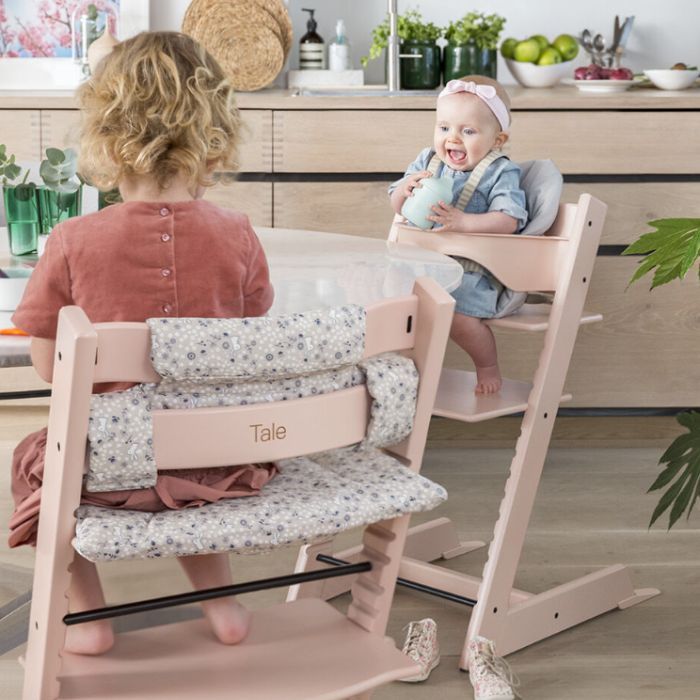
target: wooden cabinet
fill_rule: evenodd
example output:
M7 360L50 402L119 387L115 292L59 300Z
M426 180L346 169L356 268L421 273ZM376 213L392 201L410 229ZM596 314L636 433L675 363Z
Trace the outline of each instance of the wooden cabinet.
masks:
M586 96L564 86L546 90L512 89L513 125L507 151L515 161L550 157L565 175L564 201L575 201L587 191L608 204L608 213L586 308L604 313L604 322L581 328L566 386L574 396L571 407L633 409L696 406L700 404L700 367L695 360L700 334L700 317L697 312L700 287L696 276L649 292L647 280L626 288L639 258L619 257L619 249L650 229L646 222L659 217L700 217L700 131L695 128L700 112L700 88L674 94L638 89L620 95ZM256 225L327 231L384 238L392 218L386 188L433 138L434 98L295 98L280 90L238 95L244 124L240 153L241 174L237 180L218 184L205 195L214 202L245 211ZM68 146L77 144L78 116L75 103L38 98L28 103L4 102L8 109L0 109L0 140L23 159L38 160L46 145ZM505 373L515 378L531 378L543 336L499 331L499 352ZM445 360L452 366L465 366L469 359L452 347Z
M205 198L225 208L232 208L246 213L254 226L272 227L272 183L266 182L257 182L225 181L219 183L207 190Z
M0 144L6 144L7 154L14 154L18 161L34 161L40 158L40 111L36 109L0 109Z
M272 172L272 110L246 110L242 112L243 126L239 151L240 172ZM63 148L70 147L77 148L79 141L80 117L76 109L42 109L40 113L36 110L37 131L26 138L12 138L19 143L32 143L33 160L37 159L49 146ZM5 110L0 110L0 115L5 114ZM0 128L4 124L0 120ZM39 120L41 128L39 136Z

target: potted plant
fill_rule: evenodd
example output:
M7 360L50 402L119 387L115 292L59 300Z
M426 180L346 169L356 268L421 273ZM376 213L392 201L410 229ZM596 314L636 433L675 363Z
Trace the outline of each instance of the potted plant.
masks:
M3 189L3 198L10 242L10 249L13 256L34 253L39 246L40 236L47 235L58 222L80 213L83 181L77 173L77 155L73 149L62 150L53 148L46 148L46 159L40 163L40 175L43 185L28 181L29 169L25 171L21 181L17 182L23 170L18 166L14 155L7 155L5 144L0 144L0 173Z
M651 290L675 279L682 279L696 263L700 257L700 219L671 218L654 220L647 223L657 230L644 234L639 239L624 250L623 254L645 255L629 284L653 271ZM650 526L670 507L668 529L672 527L685 511L688 518L700 493L700 413L695 411L679 413L676 420L688 431L675 439L661 457L658 464L666 465L647 492L669 486L659 501L651 517Z
M425 23L419 10L410 10L397 18L397 30L401 42L400 50L404 57L400 58L400 79L401 87L407 89L432 89L438 87L441 81L440 71L441 67L440 49L437 44L437 40L442 37L443 30L431 22ZM368 61L379 57L387 46L390 30L388 17L372 30L372 43L369 50L369 55L361 59L362 65L366 66Z
M447 43L444 49L443 71L445 84L450 80L470 74L481 74L497 79L497 51L498 41L506 20L498 14L487 14L472 10L459 20L448 25L445 32Z

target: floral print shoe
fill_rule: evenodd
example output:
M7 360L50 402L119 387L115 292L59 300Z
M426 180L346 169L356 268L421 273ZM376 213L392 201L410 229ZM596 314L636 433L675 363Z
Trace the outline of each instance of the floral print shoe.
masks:
M514 700L521 697L515 690L519 682L507 662L496 654L493 642L483 637L477 636L469 642L468 649L469 677L474 690L474 700Z
M420 664L421 670L419 674L399 680L405 682L418 682L425 681L429 676L431 672L440 662L440 653L437 638L437 626L435 621L429 617L421 620L409 623L405 642L402 651L407 656Z

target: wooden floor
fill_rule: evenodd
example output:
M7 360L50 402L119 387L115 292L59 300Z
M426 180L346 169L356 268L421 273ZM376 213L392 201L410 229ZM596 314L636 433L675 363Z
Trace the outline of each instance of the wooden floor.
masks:
M657 496L644 494L658 471L657 462L662 446L635 448L551 448L516 584L519 588L536 592L610 564L625 563L631 567L636 587L660 587L662 595L629 610L610 613L508 657L521 682L521 695L527 700L694 700L699 697L700 596L700 511L668 532L660 526L650 531L646 527ZM20 698L21 670L16 660L23 650L22 640L27 618L27 592L31 581L32 551L6 549L6 523L11 507L9 484L10 453L16 441L43 421L40 411L3 415L0 434L0 698L14 700ZM423 473L446 486L451 499L431 515L414 519L416 523L438 514L453 518L464 538L489 540L511 455L510 449L457 449L441 447L428 450ZM467 676L456 668L469 614L469 609L398 589L389 630L400 646L407 622L429 615L437 620L443 660L427 682L419 684L395 683L376 692L377 700L419 699L460 700L472 697ZM186 589L185 579L174 562L113 563L103 569L108 598L114 602ZM290 572L296 552L291 550L268 556L232 559L240 580ZM445 563L451 567L478 575L484 562L485 550ZM283 599L284 591L270 591L245 597L251 608ZM182 609L177 616L198 615L197 609ZM130 619L128 625L147 624L148 620ZM137 574L148 571L146 584Z

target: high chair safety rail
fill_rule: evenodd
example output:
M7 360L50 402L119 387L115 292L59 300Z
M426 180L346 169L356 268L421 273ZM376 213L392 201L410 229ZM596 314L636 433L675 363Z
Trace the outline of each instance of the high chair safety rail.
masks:
M441 518L410 528L399 573L400 580L426 593L437 588L438 594L468 605L474 604L459 665L467 669L467 643L478 634L494 641L499 653L505 655L614 609L625 609L660 593L656 588L634 589L628 568L616 564L539 594L514 589L515 578L559 404L570 397L562 392L579 325L600 320L600 316L583 310L607 208L605 204L585 193L576 204L562 204L553 226L542 236L420 232L395 220L389 239L419 245L447 254L470 258L490 269L506 286L519 291L553 292L552 304L526 305L514 315L490 320L490 326L544 331L544 342L532 384L505 379L500 394L476 396L474 373L443 369L433 414L470 422L523 412L522 424L482 577L470 576L429 563L441 558L446 560L484 546L483 541L461 542L452 521ZM357 561L358 547L334 553L331 540L301 548L296 570L317 569L330 557L345 563ZM347 585L346 579L301 585L291 589L288 599L314 595L326 598L341 594Z
M192 620L119 634L114 648L100 656L73 655L63 649L67 624L82 622L80 613L68 613L70 568L80 537L76 530L76 516L81 519L80 504L93 383L105 381L156 382L160 379L150 360L149 328L144 324L122 323L92 325L79 307L65 307L59 317L45 472L22 700L161 698L181 700L199 697L205 687L207 699L286 700L368 700L376 686L417 673L418 666L385 638L385 631L408 525L408 515L393 508L390 516L371 520L363 530L362 562L352 584L352 599L346 615L319 599L290 602L254 611L249 634L241 643L231 646L219 643L203 620ZM288 466L301 454L319 459L318 448L325 450L328 479L332 479L335 458L342 469L349 459L376 459L365 467L373 476L381 463L395 483L415 484L413 494L420 499L427 486L437 494L443 489L418 475L454 306L454 300L430 278L418 279L412 295L379 302L366 310L364 356L400 350L403 364L412 361L418 374L414 421L409 435L401 442L381 450L364 446L350 451L345 446L358 441L358 425L369 426L368 400L360 395L371 390L360 385L326 395L266 403L267 423L274 422L291 405L304 417L303 434L284 443L284 451L272 441L257 441L246 431L257 450L243 450L225 434L225 420L206 433L197 418L206 408L161 411L192 418L193 423L172 425L156 420L153 428L156 441L168 442L174 431L186 431L190 444L186 457L193 467L211 465L212 451L204 448L213 440L229 445L225 455L217 445L213 460L226 459L229 464L292 457L255 499L231 499L253 508L265 498L265 488L287 484L295 472ZM194 600L306 580L306 574L239 584L225 590L195 591ZM345 404L344 421L337 421L329 436L314 429L329 404ZM250 406L229 406L219 410L231 426L248 422ZM125 607L158 607L173 600L132 602ZM115 605L104 610L86 612L95 619L115 613ZM187 511L203 513L208 506ZM315 571L312 578L331 572Z

